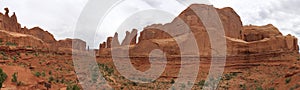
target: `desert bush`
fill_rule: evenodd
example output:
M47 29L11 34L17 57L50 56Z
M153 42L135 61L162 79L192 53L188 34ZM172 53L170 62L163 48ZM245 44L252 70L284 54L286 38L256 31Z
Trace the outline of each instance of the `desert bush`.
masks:
M79 86L75 84L76 85L69 85L67 86L67 90L80 90L80 87Z
M108 76L110 76L114 73L114 69L109 67L110 66L108 66L104 64L98 64L98 65L100 69L101 70L105 70L103 71L107 72Z
M49 71L48 74L51 75L52 73L52 71Z
M256 90L263 90L262 86L258 86L257 88L256 86Z
M8 60L8 57L7 56L3 56L2 60L3 59L4 60Z
M54 77L52 76L51 75L48 79L48 82L50 82L54 81Z
M14 82L18 82L17 77L17 73L15 72L12 76L12 77L11 81Z
M228 73L230 74L225 74L223 78L226 80L229 80L237 76L237 73Z
M276 88L272 87L267 90L276 90L274 89Z
M63 77L60 82L60 83L64 83L65 81L65 79Z
M15 63L18 59L17 56L13 56L12 58Z
M18 81L16 85L19 86L24 85L24 83L20 81Z
M289 77L285 79L285 83L287 84L290 83L291 79L291 77Z
M41 73L39 72L35 72L35 74L33 74L37 77L40 77L41 75Z
M173 84L175 83L175 80L173 78L170 83Z
M131 85L134 86L138 86L138 83L131 81L127 83Z
M48 90L49 90L50 87L51 89L51 84L49 83L45 83L44 85L47 89Z
M197 84L199 87L203 87L205 84L205 80L202 80L197 83Z
M6 46L17 46L17 44L12 42L6 42Z
M38 57L39 55L39 53L34 53L34 56Z
M0 43L4 42L3 41L3 39L0 39Z
M2 56L6 56L6 53L4 51L0 51L0 53Z
M43 71L42 70L41 76L44 77L46 76L45 72Z
M296 84L296 85L290 88L290 90L298 90L299 87L300 89L300 85L298 84Z
M0 67L0 88L1 88L3 83L7 78L7 74L4 72L3 71Z

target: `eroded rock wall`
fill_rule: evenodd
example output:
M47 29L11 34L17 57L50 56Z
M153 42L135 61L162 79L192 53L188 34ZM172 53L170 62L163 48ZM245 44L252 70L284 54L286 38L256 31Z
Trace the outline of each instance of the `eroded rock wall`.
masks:
M200 8L207 8L213 6L207 5L197 4L193 4L185 10L177 17L170 23L164 24L154 24L146 27L140 32L141 33L137 44L131 43L129 47L130 55L133 56L147 56L152 50L157 49L163 50L167 55L179 55L187 52L181 52L178 45L186 42L189 38L187 33L193 33L196 39L197 45L199 49L200 56L205 57L210 57L212 49L211 48L209 36L204 25L196 14L201 12ZM255 26L251 25L247 26L243 26L239 16L232 8L227 7L220 9L217 8L215 9L219 15L225 31L226 44L227 48L227 56L240 56L254 54L260 55L264 54L277 53L291 52L298 53L299 49L297 42L298 42L297 38L291 35L283 36L279 30L271 24L263 26ZM111 49L115 49L111 47L110 48L113 37L109 37L107 41L101 44L100 47L99 54L103 56L110 55ZM121 48L128 48L129 43L122 43L121 46L114 48L120 50L124 50ZM124 41L128 41L131 34L130 32L127 32ZM181 42L178 42L175 40L180 38ZM189 48L189 46L185 46L185 48ZM189 31L185 29L191 29Z

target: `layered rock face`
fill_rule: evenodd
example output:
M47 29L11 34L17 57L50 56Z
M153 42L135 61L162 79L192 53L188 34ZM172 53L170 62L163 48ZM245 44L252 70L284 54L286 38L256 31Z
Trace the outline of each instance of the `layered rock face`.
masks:
M13 32L21 32L21 25L17 22L17 18L14 12L13 14L10 18L9 14L8 16L9 12L8 8L5 8L5 12L6 11L4 15L1 13L0 14L0 30L5 30Z
M74 41L75 46L74 50L85 50L86 46L86 44L84 41L77 39L68 39L64 40L56 41L53 35L50 33L38 27L30 28L32 29L27 29L26 27L22 28L21 29L21 25L18 22L15 14L14 12L12 16L9 16L9 9L7 8L5 8L5 14L0 13L0 35L1 33L0 40L4 43L10 43L16 45L20 47L31 47L43 49L45 51L51 51L56 52L65 51L61 49L69 48L67 49L72 49L72 45L73 45L72 41Z
M36 37L41 39L45 42L48 43L52 43L56 42L56 41L53 35L50 33L46 31L45 31L42 29L38 27L35 27L30 29L26 32L25 33Z
M129 48L130 56L147 56L152 50L157 49L163 50L167 55L179 55L187 52L181 52L179 48L179 44L188 43L184 42L192 38L188 38L189 33L193 33L197 43L199 50L200 56L205 57L210 57L212 51L209 36L204 25L202 21L197 15L202 12L200 8L210 8L213 6L197 4L193 4L185 10L177 17L170 23L164 24L155 24L145 27L140 33L139 41L135 45L136 40L135 31L132 31L134 35L132 36L130 32L126 32L126 36L123 42L127 40L127 43L123 43L119 46L112 48L112 41L117 37L109 37L106 42L101 43L99 53L101 56L110 55L111 50L117 49L122 51L122 48ZM291 35L283 36L277 28L270 24L265 26L243 26L239 16L232 8L227 7L221 9L215 8L218 14L223 25L225 34L227 50L227 56L240 56L254 54L258 55L274 53L280 53L289 52L298 53L299 49L298 50L297 38ZM129 44L130 38L133 42ZM188 45L183 48L190 48ZM181 40L181 42L177 42L176 40Z
M78 39L70 39L68 38L64 40L58 40L60 41L56 42L56 46L58 47L67 48L72 48L78 50L86 50L86 42L82 40Z
M227 37L227 44L228 54L231 55L241 55L260 54L278 53L291 52L297 52L299 51L298 42L297 38L293 36L289 35L285 36L282 35L277 28L270 24L269 25L261 26L244 26L243 33L243 40L232 38Z
M0 30L0 44L8 46L16 46L29 48L30 47L34 47L39 49L46 48L47 46L42 40L33 36L24 34L17 33L13 32L9 32L4 30Z

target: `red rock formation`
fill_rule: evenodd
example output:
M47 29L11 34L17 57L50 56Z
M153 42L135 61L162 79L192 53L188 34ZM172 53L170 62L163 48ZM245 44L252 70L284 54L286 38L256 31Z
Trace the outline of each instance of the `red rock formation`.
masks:
M106 42L102 42L104 43L101 43L99 49L106 48Z
M48 43L52 43L56 42L56 41L53 35L50 33L46 31L45 31L42 29L38 27L35 27L30 29L26 32L24 33L31 35L32 35L43 40L44 42Z
M110 48L112 47L112 43L111 45L113 38L114 37L108 37L106 43L107 41L107 46L105 47Z
M185 30L190 29L194 35L196 39L199 50L200 56L209 57L212 51L208 34L205 27L200 19L196 14L202 11L198 8L204 8L213 7L208 5L204 5L194 4L189 7L185 10L177 17L170 23L164 24L156 24L145 27L143 31L140 33L139 42L136 44L131 43L130 50L130 55L135 56L142 56L147 55L154 49L160 49L167 53L167 55L180 55L180 53L187 53L185 52L180 52L179 49L178 44L183 43L189 39L191 39L187 37L189 31L182 31ZM276 53L291 52L298 53L299 49L298 50L297 38L291 35L285 36L282 35L277 28L270 24L265 26L243 26L239 16L232 8L228 8L216 9L216 10L219 15L225 31L225 36L227 40L227 56L240 56L254 54L267 54ZM122 45L128 45L128 43L123 43L131 39L127 39L129 38L131 33L127 32L125 38ZM98 51L106 54L104 55L109 55L110 51L109 49L100 50ZM178 38L184 41L182 42L176 42L174 38ZM118 48L118 50L123 50L119 48L128 48L123 46ZM110 45L110 40L108 40L107 45ZM189 48L187 45L185 48ZM171 33L173 36L170 35L170 31ZM106 48L111 48L110 46Z
M72 48L76 50L86 50L86 42L79 39L70 39L68 38L64 40L58 40L60 41L56 42L56 46L59 48L70 48L71 49Z
M58 52L59 49L64 48L80 50L85 50L86 46L86 44L84 41L77 39L68 39L64 40L56 41L53 35L50 33L38 27L30 28L32 29L27 29L26 27L22 28L21 29L21 25L18 22L15 14L14 12L12 16L9 16L9 9L7 8L5 8L5 14L0 13L0 31L1 29L0 35L1 33L0 39L5 42L9 42L19 45L17 46L22 46L26 47L30 46L31 47L41 48L45 50L56 52ZM74 48L71 47L74 46ZM72 52L67 52L70 53Z
M273 25L269 24L265 26L244 26L243 29L243 40L248 41L248 42L261 40L265 38L269 38L273 36L282 36L281 32L275 27Z
M133 29L132 32L128 32L127 30L125 38L123 41L121 45L135 45L136 44L137 32L139 32L135 29Z
M17 18L15 14L15 12L11 17L8 15L9 11L8 8L5 8L5 14L4 16L1 12L0 17L0 28L1 30L5 30L13 32L20 32L21 30L21 25L17 22Z
M115 33L114 37L112 39L111 45L113 45L115 47L119 47L120 45L120 43L118 39L118 33ZM108 45L107 47L109 47Z
M47 48L47 45L40 39L30 35L22 34L14 32L4 31L6 30L0 30L0 47L1 45L10 46L22 47L26 48L30 47L33 48L31 47L38 49Z

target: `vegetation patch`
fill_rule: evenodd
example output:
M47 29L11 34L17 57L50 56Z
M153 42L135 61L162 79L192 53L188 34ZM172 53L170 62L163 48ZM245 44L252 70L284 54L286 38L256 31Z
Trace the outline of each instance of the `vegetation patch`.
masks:
M0 88L1 88L3 83L7 78L7 74L4 72L3 71L0 67Z
M285 82L286 84L290 83L291 79L291 77L287 77L289 78L286 78Z
M6 42L6 46L17 46L17 44L12 42Z

